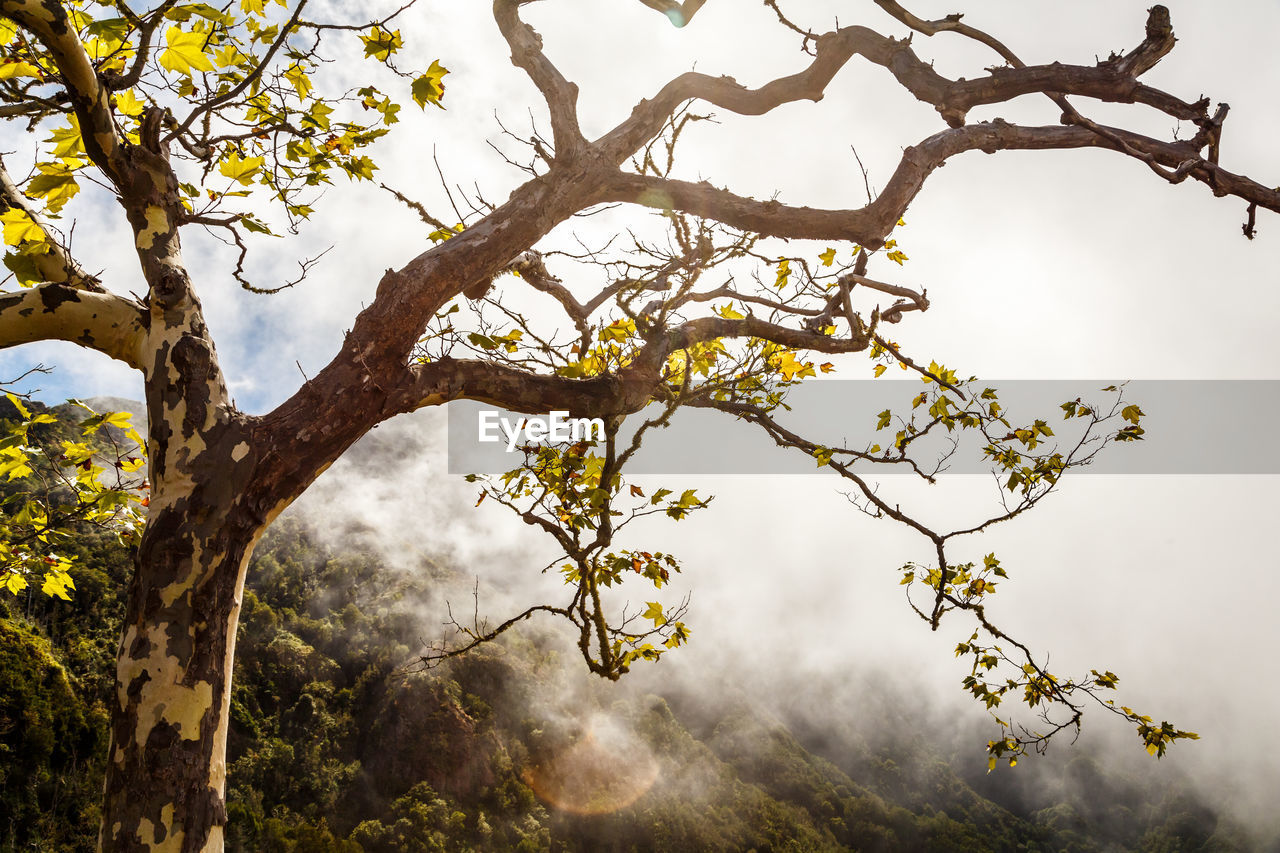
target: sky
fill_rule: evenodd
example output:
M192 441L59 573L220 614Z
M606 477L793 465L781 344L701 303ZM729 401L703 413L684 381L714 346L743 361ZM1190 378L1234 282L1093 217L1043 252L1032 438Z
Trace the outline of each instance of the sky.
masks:
M870 274L928 289L932 307L892 330L905 351L989 379L1081 380L1083 390L1113 379L1276 379L1280 218L1261 212L1255 241L1243 239L1244 205L1192 183L1169 187L1140 164L1109 151L963 154L932 177L907 213L898 241L911 260L900 270L882 262ZM996 550L1014 577L997 598L1002 617L1064 670L1110 669L1120 674L1124 702L1203 734L1201 742L1178 745L1158 767L1188 770L1255 819L1268 790L1280 789L1274 650L1280 637L1270 604L1280 592L1273 542L1274 476L1081 476L1034 513L972 544L973 554ZM970 630L958 621L933 635L907 610L897 585L901 563L925 557L920 539L856 514L831 478L739 476L670 482L713 492L717 500L702 517L643 533L681 556L688 570L673 594L692 593L694 641L677 665L694 671L748 658L758 674L798 667L830 674L881 667L929 701L981 718L959 695L962 670L950 651ZM303 285L266 299L237 289L225 247L193 230L184 244L230 386L242 410L265 413L328 361L385 268L400 266L429 246L417 217L374 186L339 183L326 192L316 217L297 238L257 240L249 269L260 286L292 276L298 258L334 247ZM822 102L789 105L762 119L722 115L690 132L681 155L681 173L758 197L814 206L856 206L865 199L855 148L874 185L885 182L903 148L945 127L930 108L899 89L882 69L854 59L834 80ZM526 8L553 61L581 87L580 113L588 137L607 129L671 76L692 67L755 85L804 66L806 59L762 4L711 0L684 30L633 1L547 0ZM381 179L438 211L447 210L431 160L434 151L448 179L500 201L522 179L488 145L503 144L495 116L521 132L542 113L535 89L512 65L485 7L424 1L400 22L408 49L449 67L445 111L405 106L404 121L375 153ZM443 473L443 418L428 411L405 421L420 445L378 478L337 465L302 503L308 511L364 518L401 544L406 528L475 571L500 604L546 591L521 579L542 543L489 505L473 510L474 489ZM1207 3L1169 2L1178 45L1144 80L1191 101L1202 94L1231 106L1222 142L1222 165L1266 183L1280 181L1274 141L1280 133L1280 71L1271 42L1280 25L1280 6L1272 2ZM1090 62L1141 41L1147 3L985 0L965 20L999 36L1027 61ZM0 377L40 362L58 369L38 382L47 401L107 394L138 399L142 384L128 369L75 346L50 344L0 353ZM72 203L77 255L117 292L142 292L121 214L88 190ZM783 8L815 28L857 22L897 36L904 29L870 4L793 0ZM955 477L928 491L895 484L930 513L966 512L993 493L983 478ZM944 75L973 77L995 60L983 50L944 34L913 43ZM1174 122L1136 108L1076 101L1085 114L1166 137ZM1054 105L1030 97L970 117L1054 124ZM1085 728L1120 733L1119 745L1138 753L1142 745L1117 721L1093 714ZM5 127L0 149L20 152L31 143L20 127ZM911 10L928 18L955 11L956 3L918 2ZM330 68L333 85L356 80L355 62ZM603 222L644 224L646 212L615 211ZM843 379L868 374L865 361L840 360ZM1267 423L1244 426L1266 436Z

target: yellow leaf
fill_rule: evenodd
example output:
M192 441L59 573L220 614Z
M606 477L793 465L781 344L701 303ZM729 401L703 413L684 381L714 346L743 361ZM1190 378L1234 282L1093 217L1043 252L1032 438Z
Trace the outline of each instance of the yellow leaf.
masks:
M243 53L233 44L229 44L214 51L214 62L219 66L225 68L242 65L247 63L249 58Z
M131 414L127 412L111 412L103 415L101 423L121 429L129 429L132 427L131 418Z
M219 164L219 172L223 175L237 181L242 185L247 186L252 183L252 177L257 173L264 163L264 158L258 157L241 158L238 152L232 151L230 155Z
M10 572L4 582L5 586L11 594L16 595L22 591L28 585L25 577L16 572Z
M71 576L65 570L59 569L46 574L41 591L50 596L56 596L67 601L72 600L66 589L75 589Z
M373 26L368 36L361 36L365 49L365 55L370 56L382 62L387 62L391 54L403 46L400 30L385 30L378 26Z
M240 7L245 13L254 15L265 16L264 0L240 0Z
M832 266L837 251L833 248L828 248L827 250L819 255L819 259L822 261L822 265L828 267Z
M300 99L304 99L308 96L312 89L310 82L305 70L301 64L296 63L283 73L283 78L291 84L295 89Z
M114 97L115 105L118 111L123 115L133 117L140 115L145 108L145 104L137 99L132 89L117 93Z
M7 80L19 77L34 77L38 78L43 76L39 68L30 62L24 61L19 61L7 60L0 63L0 80Z
M815 375L812 363L800 362L796 357L794 352L786 351L775 356L771 363L775 370L782 374L785 380L792 381L797 375L801 378Z
M0 220L3 224L3 239L6 245L16 246L26 241L41 243L46 241L46 237L43 231L30 217L26 212L18 208L11 208L0 215Z
M783 288L787 283L790 271L789 263L789 259L779 259L776 280L774 286L779 289Z
M212 72L214 67L210 59L204 52L207 40L207 34L198 32L185 32L176 26L167 29L165 36L167 48L159 54L159 63L165 69L189 76L193 70Z
M81 160L67 159L54 163L38 163L37 168L41 174L35 176L25 187L25 192L30 198L44 198L48 214L56 216L69 199L79 192L79 186L73 173L84 164Z
M65 159L76 157L85 154L77 117L70 113L67 117L69 124L65 127L54 128L46 142L53 145L52 153L53 157Z
M425 73L414 80L411 87L411 93L413 98L424 110L426 103L430 102L443 109L442 98L444 94L443 76L449 73L448 69L440 65L438 61L434 61Z

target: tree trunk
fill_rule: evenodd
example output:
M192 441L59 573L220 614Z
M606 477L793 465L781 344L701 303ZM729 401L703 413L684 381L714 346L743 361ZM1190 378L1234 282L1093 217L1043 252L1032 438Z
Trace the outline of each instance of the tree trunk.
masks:
M227 735L236 632L247 566L255 544L272 520L299 495L324 468L379 419L383 401L370 386L346 375L360 376L357 365L336 375L361 389L351 394L335 389L319 396L304 424L273 424L241 414L228 405L211 347L184 335L168 352L172 360L155 371L170 381L148 383L150 509L136 559L118 656L115 701L111 702L112 732L99 845L102 851L165 851L169 853L215 853L223 850Z
M225 820L226 745L236 630L247 564L255 542L272 516L245 498L258 456L251 451L247 418L222 406L201 406L193 394L184 401L149 399L151 504L130 587L117 665L116 692L111 709L111 735L99 845L102 851L222 851Z
M144 535L129 596L117 667L116 700L112 706L112 739L105 788L101 849L105 851L221 851L225 819L225 755L235 637L245 571L253 536L233 523L226 513L204 509L195 511L165 510Z

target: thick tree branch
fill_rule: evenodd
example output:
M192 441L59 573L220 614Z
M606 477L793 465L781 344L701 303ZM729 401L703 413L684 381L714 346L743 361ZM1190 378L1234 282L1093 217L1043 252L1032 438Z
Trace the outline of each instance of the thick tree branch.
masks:
M610 374L586 379L576 379L533 373L499 363L447 358L411 368L412 381L402 399L405 411L459 399L469 399L492 404L512 411L532 414L566 409L578 417L608 417L636 412L649 403L660 381L660 374L651 364L624 369L617 375Z
M115 91L125 90L136 85L141 78L151 57L153 36L161 23L165 21L165 12L175 4L178 0L165 0L155 8L147 12L143 18L139 18L123 1L118 4L120 9L127 21L138 29L138 44L136 54L127 72L115 77L108 77L105 82L109 88Z
M499 29L511 48L513 64L525 71L542 95L549 109L556 157L574 156L585 148L586 142L579 127L576 111L578 87L566 79L543 53L541 38L533 28L519 19L518 7L529 0L494 0L493 13Z
M59 92L49 98L43 99L38 98L0 105L0 119L6 119L22 117L30 117L35 119L53 112L59 103L67 103L69 99L65 92Z
M810 68L752 91L728 79L685 73L578 157L557 157L550 172L519 187L507 202L457 235L382 278L374 302L358 317L340 352L329 365L261 423L282 463L265 488L278 500L290 499L367 428L399 412L465 395L517 408L554 406L584 412L621 411L644 402L633 388L609 390L618 378L580 380L536 375L511 366L480 366L458 361L412 366L412 352L428 320L454 296L508 268L561 221L593 205L613 201L684 211L748 232L782 237L854 241L870 248L879 247L932 172L956 154L972 150L1113 148L1173 174L1179 180L1190 177L1269 209L1280 210L1280 194L1203 159L1193 143L1167 143L1102 126L1024 127L997 121L945 130L908 149L879 198L859 210L817 210L749 199L709 185L619 173L615 168L663 127L671 112L694 96L741 113L762 113L797 98L821 99L824 88L851 55L860 54L889 69L913 92L943 106L954 92L986 91L984 85L1011 93L1093 86L1094 93L1126 97L1112 69L1078 69L1062 75L1036 69L962 85L938 75L903 43L855 26L821 37ZM652 331L641 385L656 389L665 356L700 339L754 335L788 346L830 352L852 351L869 345L868 329L852 329L849 338L834 339L752 318L740 321L706 317L667 331ZM518 19L519 0L495 0L494 13L513 48L515 63L528 72L557 116L561 138L578 132L572 109L575 90L545 58L537 35ZM332 426L316 431L317 406L332 413ZM543 288L554 297L564 297L549 279ZM1136 69L1150 59L1130 63Z
M49 52L65 85L78 119L85 150L91 160L118 186L123 183L124 171L120 156L120 143L113 121L109 90L100 79L64 8L55 0L1 0L0 12L36 37Z
M772 81L757 89L749 89L730 77L713 77L695 72L687 72L668 82L652 99L644 100L634 108L631 115L596 143L599 151L612 162L620 164L661 131L671 115L686 101L698 99L743 115L762 115L785 103L801 100L821 101L826 86L854 54L869 51L888 60L889 53L899 44L863 27L851 27L819 38L813 61L804 71ZM947 81L930 70L940 86Z
M1165 142L1115 128L1064 127L1054 126L1027 127L996 121L945 130L904 151L901 161L881 194L869 206L850 210L814 209L743 197L703 182L698 184L646 175L618 174L607 188L609 201L636 203L660 209L676 209L768 236L801 239L848 240L873 248L878 248L931 174L951 157L967 151L1031 150L1093 148L1114 148L1135 158L1180 171L1182 178L1192 177L1210 186L1218 195L1233 195L1270 210L1280 211L1280 192L1230 172L1202 158L1191 144Z
M44 340L63 340L96 350L140 370L144 369L144 351L147 335L142 309L139 305L115 294L81 290L62 283L48 283L14 293L0 295L0 348Z
M1125 57L1116 57L1112 60L1123 74L1137 77L1150 69L1172 50L1176 42L1173 34L1168 8L1158 5L1148 10L1145 40ZM940 32L955 32L987 45L1013 66L1019 68L1026 66L1003 43L984 31L963 23L961 14L953 14L941 20L927 21L909 12L894 0L873 0L886 12L915 31L930 37Z
M661 12L667 16L674 26L681 28L687 25L701 7L705 4L706 0L685 0L681 3L676 0L640 0L644 5Z
M702 317L653 335L628 364L617 373L579 379L534 373L501 363L447 358L409 368L396 403L400 412L461 399L477 400L522 413L543 413L554 410L566 410L578 417L609 417L637 412L657 396L668 356L681 349L718 338L758 337L793 349L832 353L858 352L869 346L869 336L836 337L783 326L752 316L741 319Z
M668 83L653 99L639 103L629 118L600 140L603 153L618 164L661 130L670 115L684 102L696 98L743 115L762 115L785 103L806 99L819 101L834 75L856 54L890 71L901 85L921 100L932 105L953 128L963 125L968 111L978 105L1004 102L1020 95L1038 92L1076 94L1106 101L1147 104L1179 119L1205 119L1206 100L1191 104L1137 82L1135 76L1150 68L1172 48L1174 42L1166 11L1162 18L1156 6L1148 24L1148 37L1136 50L1093 67L1059 65L1025 67L999 42L966 26L962 31L996 48L1015 68L993 69L988 75L969 80L953 81L939 74L912 51L909 40L902 42L861 26L842 28L817 38L813 60L807 69L751 90L732 79L687 72ZM931 26L910 16L926 32Z

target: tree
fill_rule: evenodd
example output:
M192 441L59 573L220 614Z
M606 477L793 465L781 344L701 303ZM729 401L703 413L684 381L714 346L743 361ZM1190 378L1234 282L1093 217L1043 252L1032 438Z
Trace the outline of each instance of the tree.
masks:
M1138 79L1175 46L1169 12L1155 5L1138 46L1092 65L1028 65L998 39L953 17L924 21L891 0L876 0L887 24L909 34L953 33L989 48L1002 64L967 79L948 79L917 55L911 42L856 25L819 33L767 0L803 51L796 72L755 88L693 71L676 77L601 137L586 138L576 109L577 87L562 75L521 13L528 0L495 0L492 14L518 65L541 93L551 136L510 137L527 146L526 179L502 205L469 198L448 222L397 189L388 190L421 213L433 245L399 269L388 269L328 365L269 414L248 416L231 401L180 239L184 227L211 228L241 249L236 279L254 290L243 269L248 234L292 228L310 215L319 187L338 174L372 182L376 165L366 151L398 120L399 103L375 85L324 93L323 61L335 38L357 39L372 68L424 107L442 105L447 69L437 61L410 74L397 66L403 46L395 14L363 23L310 20L306 0L280 10L252 0L221 7L167 0L142 13L121 2L2 0L0 114L42 134L28 178L0 172L7 265L22 288L0 297L0 344L64 339L100 351L141 372L146 391L150 496L120 647L101 846L105 850L221 850L229 685L241 591L252 548L267 526L361 435L394 415L467 397L529 414L560 410L605 422L603 453L584 443L529 449L524 466L485 488L565 548L570 605L533 607L574 621L588 666L614 678L631 664L684 641L688 629L660 605L610 624L601 593L631 571L660 586L678 565L668 554L610 549L618 518L659 511L677 519L706 503L695 494L623 488L622 469L637 445L619 441L619 424L655 402L662 408L638 432L661 426L679 404L712 407L750 421L856 483L867 511L911 525L937 545L938 565L907 568L903 581L927 585L930 601L918 611L934 628L949 609L969 612L980 628L957 652L975 656L971 691L990 708L1011 688L1030 706L1061 705L1068 715L1047 733L1014 730L989 746L993 758L1016 754L1080 720L1076 698L1115 685L1109 671L1072 681L1053 676L987 618L982 600L1002 570L994 555L981 566L949 562L942 535L879 499L854 465L911 464L918 434L977 430L1014 500L994 521L1023 512L1106 441L1139 438L1141 410L1131 403L1063 409L1093 429L1074 452L1036 452L1052 431L1045 420L1015 427L979 385L970 389L943 365L920 366L884 335L884 328L929 307L925 292L868 276L871 257L899 265L907 259L892 234L931 173L962 152L1096 148L1134 158L1165 182L1197 182L1247 203L1246 236L1253 236L1257 209L1280 210L1280 193L1219 165L1219 141L1227 111L1148 87ZM675 150L704 107L763 116L786 103L820 99L833 77L855 58L884 68L907 93L934 107L947 127L908 147L884 188L863 206L830 211L765 200L677 177ZM788 386L824 368L808 355L857 353L919 372L931 384L884 449L825 447L790 433L773 418ZM129 299L94 276L54 225L67 201L93 181L118 201L133 240L146 293ZM558 278L542 241L571 218L610 205L651 208L662 214L670 235L662 244L638 238L630 254L592 248L579 258L598 271L594 289ZM1090 119L1071 98L1138 105L1195 127L1192 138L1165 140ZM970 110L1024 95L1048 96L1062 113L1057 127L965 121ZM514 310L501 293L527 289L551 297L561 318L548 324ZM1154 753L1187 733L1122 708ZM643 2L683 27L706 3ZM779 256L787 241L820 241L827 250ZM1002 685L984 676L1005 663L1019 671ZM732 278L714 287L704 274L718 266Z

